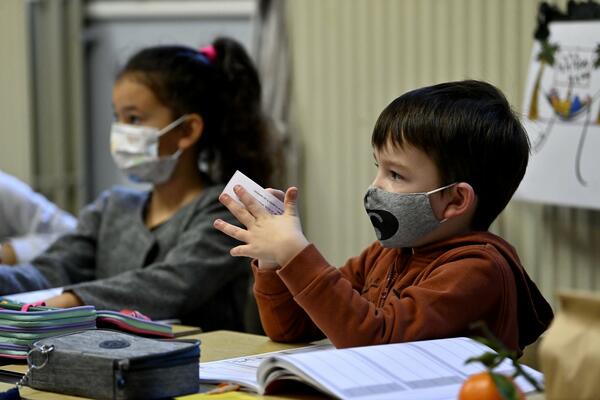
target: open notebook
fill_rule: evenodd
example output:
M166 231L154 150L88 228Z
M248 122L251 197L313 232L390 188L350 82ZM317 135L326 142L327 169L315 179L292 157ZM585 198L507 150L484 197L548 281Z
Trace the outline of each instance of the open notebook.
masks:
M120 312L97 310L92 306L83 306L67 308L57 308L41 306L29 306L23 303L5 298L0 298L0 358L25 359L31 346L35 341L53 336L57 336L79 331L100 328L114 329L143 336L173 338L172 326L151 321L146 317L134 311L124 310Z
M274 394L286 387L286 382L301 382L331 396L344 399L436 399L456 399L461 386L467 376L485 370L480 363L465 364L466 359L492 350L470 338L455 338L340 349L329 346L316 346L246 357L237 358L200 364L200 381L206 383L229 382L241 384L244 388L262 394ZM535 389L520 376L516 382L524 392L531 392ZM506 361L495 370L500 373L511 374L513 370L512 364ZM541 373L528 367L524 367L540 383L544 378Z

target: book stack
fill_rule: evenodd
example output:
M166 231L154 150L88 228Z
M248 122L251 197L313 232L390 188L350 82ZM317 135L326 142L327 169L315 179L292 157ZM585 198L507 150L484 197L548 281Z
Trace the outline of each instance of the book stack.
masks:
M83 306L67 308L56 308L39 305L30 305L6 299L0 299L0 358L19 359L26 359L32 344L37 341L45 338L98 328L107 328L132 333L140 336L170 338L174 337L171 326L165 324L154 322L137 311L124 310L120 312L103 310L96 310L94 306Z
M14 359L26 359L31 346L35 341L45 338L85 330L96 328L96 309L92 306L83 306L63 309L40 306L27 307L25 312L20 310L25 305L7 300L0 300L0 357Z
M171 325L169 325L152 321L144 315L134 310L122 310L118 312L105 310L98 310L96 313L97 317L96 322L98 328L111 329L127 332L141 336L150 337L154 337L173 338L174 336Z

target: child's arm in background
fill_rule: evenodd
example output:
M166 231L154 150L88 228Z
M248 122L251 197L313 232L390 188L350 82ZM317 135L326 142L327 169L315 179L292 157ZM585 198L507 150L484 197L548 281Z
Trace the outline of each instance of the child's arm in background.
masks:
M246 244L232 248L230 252L231 256L244 256L258 259L260 268L274 268L280 265L285 265L296 255L309 244L302 231L297 209L298 188L290 187L285 193L284 204L284 215L272 215L259 204L245 189L238 185L233 189L244 206L241 206L227 194L222 194L219 199L229 210L247 229L244 229L227 223L220 219L215 220L214 225L217 229L231 237L236 239Z

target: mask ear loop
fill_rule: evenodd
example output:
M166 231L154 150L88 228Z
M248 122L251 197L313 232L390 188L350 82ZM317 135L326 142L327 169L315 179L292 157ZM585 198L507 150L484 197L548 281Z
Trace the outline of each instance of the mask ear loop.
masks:
M425 193L428 196L435 193L442 191L445 189L446 189L457 184L459 182L455 182L447 185L433 190Z
M425 195L429 198L430 195L435 193L440 192L444 190L457 184L457 182L455 182L450 184L433 190L425 193ZM448 219L449 218L445 218L439 221L440 225L441 224L447 221Z
M189 115L185 114L180 117L163 128L158 132L158 134L157 138L159 138L163 135L167 133L188 119ZM182 150L178 148L176 152L168 156L165 157L169 158L177 158L181 155L182 151Z
M159 137L167 133L188 119L188 116L189 115L185 114L180 117L163 128L159 130L158 135Z

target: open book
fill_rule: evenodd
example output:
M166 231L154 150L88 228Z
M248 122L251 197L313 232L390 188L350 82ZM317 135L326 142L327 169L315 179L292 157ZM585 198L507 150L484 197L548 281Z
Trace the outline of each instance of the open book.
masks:
M470 338L455 338L340 349L336 349L331 346L313 346L292 350L204 363L200 364L200 383L234 382L260 394L272 394L287 381L300 381L330 396L345 399L456 399L463 381L470 375L485 370L480 363L464 364L465 360L492 350ZM495 369L500 373L511 374L514 368L508 360ZM516 381L525 394L535 389L520 376ZM524 370L541 383L544 375L524 365Z

